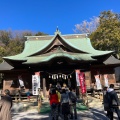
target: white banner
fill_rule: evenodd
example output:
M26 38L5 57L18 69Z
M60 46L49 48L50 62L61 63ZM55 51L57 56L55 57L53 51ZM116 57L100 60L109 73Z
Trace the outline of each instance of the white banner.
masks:
M105 74L104 77L105 86L108 87L109 87L108 78L107 74Z
M80 74L80 70L76 70L76 80L77 86L80 86L79 75Z
M95 75L95 77L97 89L98 90L102 89L101 83L100 80L99 75Z
M32 91L33 95L38 95L38 88L40 88L40 76L38 75L32 75Z

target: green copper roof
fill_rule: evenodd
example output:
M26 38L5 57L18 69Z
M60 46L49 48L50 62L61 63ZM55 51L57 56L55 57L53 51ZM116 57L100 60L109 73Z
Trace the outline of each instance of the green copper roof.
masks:
M30 57L29 56L27 62L22 63L25 64L34 64L38 63L47 62L55 58L61 58L59 57L70 59L68 60L79 61L96 61L96 59L93 59L91 56L91 54L85 54L73 53L75 54L61 53L63 52L57 53L58 52L48 55L41 55Z
M66 57L72 60L85 60L83 61L90 60L88 61L95 60L90 56L98 56L110 54L114 51L105 51L95 50L92 46L89 38L88 38L84 35L75 34L71 35L62 35L58 32L56 32L54 36L27 36L27 41L25 43L25 47L22 53L17 55L13 56L4 57L4 59L11 60L16 60L20 61L27 60L26 64L27 63L38 63L51 60L52 59L56 57ZM53 53L49 56L45 55L47 56L43 55L46 54L46 50L48 50L54 43L57 37L58 39L59 37L59 41L67 48L72 51L72 54L66 53Z

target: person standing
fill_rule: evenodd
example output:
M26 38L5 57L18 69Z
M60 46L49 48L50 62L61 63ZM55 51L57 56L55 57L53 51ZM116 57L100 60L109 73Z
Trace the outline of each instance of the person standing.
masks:
M56 93L58 96L58 114L60 114L60 106L61 102L60 104L61 98L60 89L58 88L56 89Z
M30 102L30 93L29 89L26 93L27 97L27 98Z
M24 82L21 75L19 75L18 78L19 88L18 92L19 96L19 100L21 101L21 95L25 88Z
M52 94L53 87L52 84L49 84L49 95Z
M56 89L54 89L56 88L52 89L52 93L50 95L50 100L49 98L50 102L51 110L51 114L52 120L57 120L58 118L58 103L59 103L58 99L58 95L56 93Z
M120 104L117 94L114 89L114 84L110 84L110 86L107 92L108 92L108 99L109 105L108 118L109 116L110 120L113 120L113 112L116 112L117 115L119 120L120 120L120 115L119 106Z
M68 80L68 88L71 88L71 81L69 77Z
M70 109L70 116L71 114L70 119L73 119L73 110L74 112L75 119L77 119L77 115L76 106L77 97L76 94L72 89L73 88L69 88L70 92L69 91L69 95Z
M59 89L61 89L61 86L59 82L57 82L56 88Z
M103 89L103 102L104 110L107 111L106 117L107 115L108 117L109 106L108 95L107 91L108 89L109 88L105 86Z
M12 98L8 95L10 95L10 91L7 89L4 90L4 95L0 101L0 120L12 120L11 112L12 102Z
M25 87L24 82L22 78L22 76L18 76L19 84L20 89L21 91L24 90Z
M70 112L69 100L69 96L68 93L67 93L65 88L63 88L62 91L61 97L61 101L62 113L64 117L64 120L68 120L68 115Z

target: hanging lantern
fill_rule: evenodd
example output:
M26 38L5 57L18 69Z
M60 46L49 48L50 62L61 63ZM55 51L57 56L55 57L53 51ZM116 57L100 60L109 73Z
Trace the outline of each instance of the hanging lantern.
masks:
M53 74L53 79L55 79L54 75Z
M61 75L58 76L61 78Z
M52 75L52 79L54 79L54 75Z
M50 74L49 77L50 78L51 78Z
M58 76L57 74L57 78L58 80Z
M72 78L71 74L70 77L71 78Z
M65 74L65 78L66 80L66 76Z

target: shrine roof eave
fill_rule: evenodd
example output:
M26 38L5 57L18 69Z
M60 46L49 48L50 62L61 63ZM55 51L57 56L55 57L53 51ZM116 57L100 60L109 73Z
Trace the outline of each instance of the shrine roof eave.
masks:
M106 65L112 65L119 64L120 66L120 60L116 58L112 55L110 57L106 59L103 63Z
M0 65L0 71L3 70L1 71L6 70L11 70L15 68L6 62L4 60Z
M70 56L68 57L72 60L78 59L78 56L84 60L96 60L93 58L96 58L100 56L109 55L110 55L114 52L113 51L109 52L111 51L107 52L105 52L101 54L97 55L91 54L84 54L76 53L78 54L75 53L69 54L61 52L63 53L59 53L59 56L58 53L50 54L47 55L47 56L43 54L43 55L34 56L28 57L30 56L26 57L24 57L17 55L19 56L14 56L4 57L2 58L8 61L19 61L24 62L30 60L32 61L33 58L34 59L35 57L36 60L33 60L34 61L38 60L36 59L43 59L43 57L46 62L48 60L46 59L51 59L52 56L52 59L56 57L57 56L61 57Z
M97 60L92 58L90 54L75 54L71 55L66 53L56 53L52 54L48 56L39 56L27 57L27 61L22 63L25 64L36 64L46 62L52 61L51 60L60 58L69 60L74 61L85 61L83 62L90 61L88 62L93 61L97 61Z

